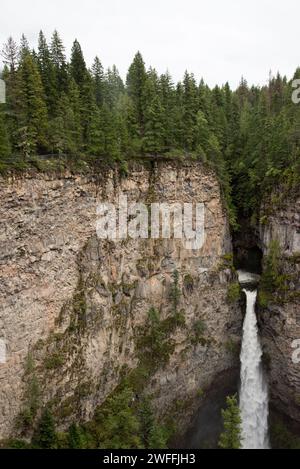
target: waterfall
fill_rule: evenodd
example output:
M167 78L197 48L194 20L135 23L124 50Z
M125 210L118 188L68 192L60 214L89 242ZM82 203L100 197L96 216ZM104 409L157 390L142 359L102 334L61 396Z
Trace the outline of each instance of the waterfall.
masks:
M257 295L257 290L253 290L253 280L255 284L257 276L243 272L239 272L240 282L244 289L247 299L247 307L243 330L243 335L241 355L241 378L240 401L240 406L242 422L242 435L243 439L242 444L243 449L269 449L268 426L268 390L267 383L262 364L262 350L258 333L257 319L255 311L255 307Z

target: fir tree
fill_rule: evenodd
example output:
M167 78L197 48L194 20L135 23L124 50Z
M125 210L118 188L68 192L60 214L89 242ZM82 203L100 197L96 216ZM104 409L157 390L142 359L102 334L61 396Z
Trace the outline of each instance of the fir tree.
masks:
M133 101L135 107L136 117L137 122L139 126L141 137L144 132L145 115L144 106L145 88L147 79L147 75L144 62L141 54L138 52L135 56L133 62L130 67L128 72L127 79L127 90L129 95Z
M4 114L1 108L2 105L0 103L0 161L2 158L2 160L6 158L11 154L11 150L9 140L7 129L5 124L4 115Z
M30 54L30 50L29 43L25 35L23 34L22 34L20 42L19 53L19 61L22 61L25 57L26 55Z
M104 98L105 103L111 108L115 108L117 104L124 91L124 85L118 70L115 65L113 67L108 69L106 73L105 88L104 86L105 91Z
M56 87L56 91L58 95L62 95L60 94L68 91L68 76L66 58L65 53L65 49L62 41L57 31L55 30L52 36L50 50L51 60L54 68Z
M242 422L237 400L237 396L228 396L227 399L227 408L224 410L222 410L222 414L224 427L224 432L220 435L219 447L223 449L241 449L242 444L241 427Z
M145 107L144 116L144 129L143 148L146 153L151 153L155 154L162 153L164 150L165 135L164 118L164 111L157 88L158 84L158 80L156 74L149 74L147 81L145 85L144 94Z
M31 55L28 53L22 59L18 72L20 108L18 119L19 119L19 128L27 128L27 132L31 139L34 147L42 148L46 148L47 144L46 136L47 124L47 111L44 99L44 92L40 75L38 68Z
M39 447L43 449L55 449L57 441L53 416L48 408L43 411L41 418L38 429L37 428L37 433L34 438L34 443Z
M104 73L102 65L98 57L96 57L92 66L92 75L94 82L94 91L96 103L98 106L102 106L104 101L105 87Z
M105 138L103 116L101 110L97 106L93 106L92 111L90 125L89 130L89 134L88 151L91 155L96 156L104 156L105 152Z
M86 443L84 435L82 430L78 425L74 424L72 424L69 429L68 436L69 449L84 449L86 445Z
M80 90L83 88L86 78L87 73L87 69L86 66L81 47L78 41L76 40L75 40L72 47L70 67L71 75L75 82L78 86Z
M46 101L50 115L53 115L56 107L57 103L58 96L56 86L55 72L54 65L51 59L51 54L45 36L41 30L39 34L38 51L38 61L40 74L42 81Z

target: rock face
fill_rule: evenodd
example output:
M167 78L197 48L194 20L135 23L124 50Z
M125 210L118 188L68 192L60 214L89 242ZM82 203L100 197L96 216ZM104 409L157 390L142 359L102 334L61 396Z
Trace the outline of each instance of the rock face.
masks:
M283 270L289 281L289 288L286 301L282 304L270 304L267 308L260 312L260 321L262 330L264 349L269 360L269 378L271 403L276 410L289 417L300 424L300 364L297 359L296 346L299 350L300 328L300 234L300 198L286 202L277 210L273 210L267 218L267 223L262 224L260 228L261 245L265 255L268 253L271 242L276 240L279 244L282 258ZM264 206L261 214L268 213L270 207Z
M146 392L151 393L156 411L161 417L176 412L183 425L188 423L193 412L201 403L202 390L209 388L218 376L238 367L238 356L231 345L240 340L242 319L239 305L227 303L227 290L234 277L223 256L232 252L227 217L222 205L219 186L215 177L198 163L180 164L161 162L148 166L136 165L130 169L130 175L124 179L113 169L102 175L58 175L28 174L22 177L1 180L0 211L1 270L0 275L0 339L6 343L6 363L0 363L0 439L18 434L17 421L37 418L43 405L50 403L62 428L75 420L90 420L95 409L116 387L125 374L139 366L141 360L139 338L149 325L148 312L152 307L159 311L162 322L174 317L174 308L184 317L184 326L170 328L169 341L172 345L167 361L157 364L151 376L144 377ZM188 250L180 239L127 239L117 242L99 239L96 234L96 205L102 201L117 203L120 194L127 195L130 202L203 202L205 206L205 244L200 250ZM174 301L174 271L179 273L178 283L179 297L176 307ZM179 412L178 402L184 403Z

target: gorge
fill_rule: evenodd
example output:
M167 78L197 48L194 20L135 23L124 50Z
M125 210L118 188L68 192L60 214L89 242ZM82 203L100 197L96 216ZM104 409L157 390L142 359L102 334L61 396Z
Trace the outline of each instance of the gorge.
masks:
M168 72L161 74L146 65L140 52L136 52L124 81L115 65L105 71L98 55L89 69L77 38L68 57L61 38L55 29L49 43L41 30L34 50L23 34L19 45L10 36L2 50L4 66L0 79L4 81L6 95L0 105L0 446L5 448L84 449L218 448L300 448L300 378L297 345L300 338L300 107L292 100L294 80L300 80L300 67L290 79L278 73L261 86L250 86L244 77L234 91L227 82L211 87L187 71L176 84ZM167 220L173 229L158 231L158 222ZM200 234L195 245L186 232ZM152 208L161 212L153 223ZM167 219L170 206L179 209ZM103 229L111 232L112 236L102 236ZM124 200L129 211L121 209Z
M217 180L212 172L197 162L174 162L165 160L133 165L126 179L116 169L97 175L28 173L1 179L1 311L0 315L1 337L7 345L7 362L0 365L0 435L2 440L31 433L31 427L39 418L44 407L50 405L58 427L63 431L74 422L86 422L92 419L95 411L118 387L124 378L129 379L136 396L150 395L154 412L164 422L177 421L176 447L185 440L178 435L188 432L197 415L207 412L205 434L209 434L208 418L213 420L211 445L215 445L217 420L225 397L238 389L240 366L239 360L245 304L238 288L228 221ZM205 244L200 250L187 251L179 240L126 240L116 244L98 239L95 233L96 200L117 201L120 193L128 195L128 200L182 202L197 201L205 204ZM270 355L269 372L271 405L292 420L295 428L300 416L292 403L299 388L298 367L292 364L290 351L278 356L277 347L289 347L291 335L284 332L297 325L297 304L290 304L289 309L280 309L286 320L280 327L278 311L274 319L265 312L260 317L263 345ZM149 330L153 327L151 308L158 312L157 327L161 327L163 348L148 350ZM295 239L290 251L298 250L297 223L290 227L290 219L284 219L279 227L274 219L273 226ZM285 366L285 379L278 381L278 372ZM281 335L270 335L273 327L281 328ZM289 393L290 401L282 400ZM266 244L266 230L262 228ZM28 413L32 423L28 425Z

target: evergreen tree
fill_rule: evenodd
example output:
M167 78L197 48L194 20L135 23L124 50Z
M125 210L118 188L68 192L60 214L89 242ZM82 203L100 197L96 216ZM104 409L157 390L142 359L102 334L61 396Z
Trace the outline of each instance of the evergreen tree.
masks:
M11 150L7 131L4 118L4 114L1 108L2 105L0 103L0 160L2 160L6 158L11 154Z
M1 55L2 55L4 64L6 64L9 68L10 73L15 73L18 63L19 52L17 44L12 37L9 37L6 43L3 47Z
M162 449L167 448L167 440L168 436L167 432L165 428L157 424L151 407L151 402L149 397L145 397L139 406L139 417L141 424L141 432L143 436L143 443L144 447L152 449Z
M132 100L135 107L136 117L137 122L139 126L140 136L144 135L144 130L145 118L144 114L145 112L144 108L145 88L147 79L147 75L144 62L142 56L139 51L135 56L133 62L130 67L128 72L127 79L127 89L128 93Z
M86 442L84 434L82 430L78 425L74 424L72 424L69 429L68 436L69 449L84 449L86 446Z
M57 441L53 416L48 408L43 411L37 432L34 438L34 443L39 447L43 449L55 449Z
M104 101L105 88L105 84L104 73L102 65L98 57L96 57L92 66L92 75L94 82L94 90L96 103L98 106L102 106Z
M19 60L22 61L27 54L30 54L30 50L29 43L25 35L23 34L22 34L20 42L19 53Z
M56 82L54 65L51 59L51 54L45 36L41 30L39 34L38 51L38 60L40 75L41 77L47 105L50 115L53 115L56 108L58 97L56 86Z
M75 82L78 86L80 90L83 88L86 78L87 74L87 70L86 66L81 47L78 41L76 40L75 40L72 47L70 67L71 75Z
M124 91L124 86L123 82L115 65L111 69L109 68L106 73L105 90L105 97L104 101L110 108L114 108L117 104Z
M227 408L224 410L222 410L222 414L224 427L224 432L220 435L219 447L223 449L241 449L242 444L241 427L242 422L239 408L236 395L227 397Z
M196 118L199 107L197 86L193 75L186 72L184 77L183 84L183 96L182 94L183 113L182 118L183 122L183 126L184 144L185 148L189 151L194 151L196 146L196 137L195 133L196 127Z
M55 30L52 36L50 50L50 54L52 63L54 68L56 87L56 91L58 95L62 95L60 94L68 91L68 76L66 58L65 54L65 50L61 39L57 31Z
M20 108L18 117L19 123L19 129L28 128L26 133L32 141L33 149L43 149L47 147L46 130L47 132L47 111L44 99L44 92L40 75L37 65L29 53L22 58L18 72Z
M98 447L102 448L119 449L137 449L143 447L140 435L140 423L138 417L136 416L132 405L134 396L131 389L125 388L123 391L107 399L104 405L99 408L96 413L95 420L97 424L98 432L97 430Z
M156 74L151 73L148 77L147 81L145 85L144 94L145 107L144 116L144 124L145 126L143 142L143 148L146 153L151 153L155 154L162 153L164 150L165 137L164 118L164 112L157 89L158 81Z
M98 107L94 105L92 109L91 120L90 122L89 133L88 151L91 155L96 156L105 156L105 140L104 125L103 116L101 111Z
M160 101L162 108L162 120L164 131L164 145L165 149L169 150L176 145L176 125L174 115L175 117L176 101L176 94L174 89L174 85L171 77L168 72L160 76L159 85L159 95Z

